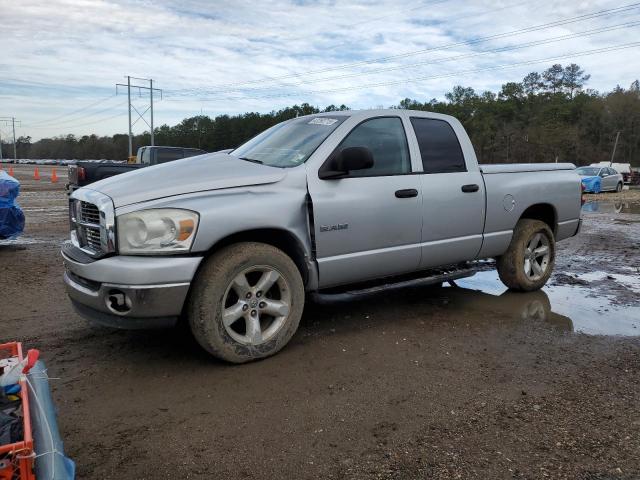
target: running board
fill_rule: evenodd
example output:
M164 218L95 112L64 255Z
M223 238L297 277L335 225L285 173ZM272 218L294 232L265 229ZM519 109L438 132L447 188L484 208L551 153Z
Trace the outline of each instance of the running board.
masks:
M389 277L363 282L319 290L317 293L321 295L344 294L342 293L357 294L365 294L386 289L390 287L397 288L416 284L427 285L453 281L458 279L472 276L479 270L474 262L461 265L456 265L423 271L397 276Z

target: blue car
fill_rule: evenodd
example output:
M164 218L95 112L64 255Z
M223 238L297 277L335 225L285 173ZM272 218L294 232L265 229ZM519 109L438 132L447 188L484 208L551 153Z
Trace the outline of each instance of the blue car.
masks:
M606 191L613 191L620 192L623 187L623 176L611 167L581 167L576 169L576 172L580 175L585 194L586 193L598 193Z

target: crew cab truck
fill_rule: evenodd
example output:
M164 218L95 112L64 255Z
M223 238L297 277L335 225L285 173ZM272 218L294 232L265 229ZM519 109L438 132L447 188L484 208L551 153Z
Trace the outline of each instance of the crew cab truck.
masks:
M79 314L95 322L121 328L166 327L184 318L202 347L217 357L237 364L275 354L291 339L298 327L307 293L383 279L389 283L397 276L414 275L440 281L472 275L476 259L496 258L499 277L512 290L532 291L543 286L553 270L556 242L577 234L580 224L581 186L572 164L537 164L479 165L465 130L455 118L428 112L401 110L371 110L327 113L301 117L275 125L234 150L147 168L76 190L70 198L71 240L63 246L64 280L69 297Z
M208 153L203 150L195 148L169 147L167 146L145 146L139 148L136 157L136 163L131 163L112 161L80 161L74 164L69 165L68 170L68 174L69 182L66 189L71 192L78 188L100 180L141 168Z

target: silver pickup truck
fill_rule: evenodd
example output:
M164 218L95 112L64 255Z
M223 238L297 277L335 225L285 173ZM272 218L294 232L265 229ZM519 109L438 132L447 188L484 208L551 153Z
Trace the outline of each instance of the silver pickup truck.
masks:
M577 234L580 224L581 184L572 164L538 164L478 165L471 143L462 125L450 116L408 110L368 110L309 115L277 124L236 149L168 163L109 178L75 191L70 199L71 241L63 245L66 291L79 314L95 322L121 328L145 328L174 325L179 319L187 320L196 339L210 353L227 361L239 363L275 354L292 338L299 324L307 292L352 288L356 284L419 276L437 282L473 275L476 260L496 257L499 276L510 289L528 291L541 288L550 276L554 264L555 242Z

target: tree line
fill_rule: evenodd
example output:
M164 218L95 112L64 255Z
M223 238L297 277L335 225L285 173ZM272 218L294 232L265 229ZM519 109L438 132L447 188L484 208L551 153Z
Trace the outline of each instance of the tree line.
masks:
M519 82L506 82L498 92L476 92L472 87L456 86L441 100L433 99L425 101L407 98L391 108L423 110L452 115L458 118L468 131L480 163L539 162L570 162L581 165L610 159L616 132L621 132L615 160L640 166L640 83L636 80L627 89L617 86L611 91L602 93L585 87L590 77L576 63L565 66L556 63L541 73L532 71ZM187 118L175 126L163 125L155 129L155 144L199 148L209 151L233 148L274 124L294 117L321 112L319 108L304 103L268 113L247 113L239 115L220 115L213 118L203 115ZM70 134L31 142L31 137L23 136L17 140L18 158L89 159L126 159L128 151L128 137L124 134L109 136L86 135L79 137ZM134 149L150 144L150 133L146 132L133 137ZM2 143L3 158L13 157L12 144ZM347 106L330 105L321 111L349 110Z

